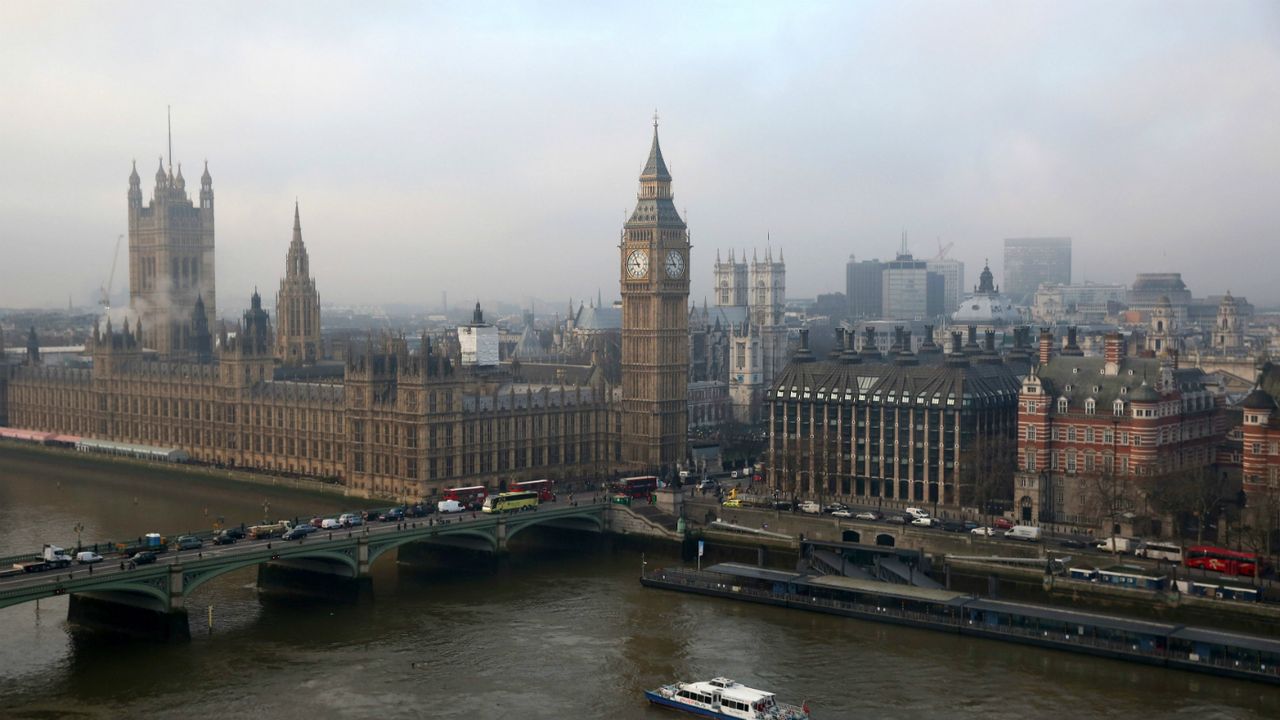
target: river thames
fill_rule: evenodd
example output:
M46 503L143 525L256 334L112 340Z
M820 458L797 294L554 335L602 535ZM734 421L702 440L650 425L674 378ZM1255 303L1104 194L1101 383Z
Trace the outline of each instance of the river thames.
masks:
M1101 717L1272 718L1280 716L1280 690L1271 687L1014 645L642 588L637 580L642 561L640 552L612 548L599 537L528 534L500 564L428 569L402 566L389 556L374 566L374 598L354 606L258 598L253 569L228 574L201 586L188 600L192 641L166 645L70 632L64 597L0 610L0 716L16 718L422 718L654 718L679 717L645 705L641 691L670 681L724 675L779 693L784 702L808 700L816 718L1086 718ZM74 543L77 523L85 541L207 528L217 516L236 523L260 520L266 502L272 518L327 514L361 505L360 501L66 457L42 456L0 447L0 555L10 555L49 542ZM679 562L650 552L645 559L653 565Z

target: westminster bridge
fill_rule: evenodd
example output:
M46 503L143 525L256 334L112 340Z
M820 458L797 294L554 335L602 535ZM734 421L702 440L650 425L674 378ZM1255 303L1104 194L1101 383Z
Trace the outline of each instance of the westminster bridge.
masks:
M0 608L62 595L70 596L68 619L74 624L104 628L165 639L185 639L189 634L185 599L201 585L221 575L248 567L258 567L258 588L265 592L301 592L347 599L361 597L371 589L370 567L383 555L398 548L450 547L502 554L512 538L530 527L544 527L601 534L607 532L662 534L662 528L646 522L626 507L592 502L572 504L563 502L541 505L536 511L499 515L466 513L386 523L371 523L339 530L320 530L299 540L244 539L230 545L206 545L198 550L171 551L160 554L155 564L135 566L110 555L102 563L0 577Z

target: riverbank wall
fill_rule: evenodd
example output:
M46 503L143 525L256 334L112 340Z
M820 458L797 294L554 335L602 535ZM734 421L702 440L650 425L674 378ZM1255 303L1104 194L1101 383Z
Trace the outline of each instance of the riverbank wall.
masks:
M79 452L72 449L35 445L4 440L0 444L0 458L7 456L50 459L72 464L83 463L87 466L106 467L120 467L155 475L199 477L245 484L289 489L335 497L350 497L362 506L372 506L382 502L394 502L394 498L387 496L369 498L351 493L342 484L300 477L277 475L201 465L152 461L94 453Z

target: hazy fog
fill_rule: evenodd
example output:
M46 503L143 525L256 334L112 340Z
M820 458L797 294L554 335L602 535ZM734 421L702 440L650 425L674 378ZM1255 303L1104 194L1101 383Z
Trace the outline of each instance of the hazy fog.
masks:
M1280 199L1280 4L1273 2L1009 2L701 3L461 3L431 8L383 3L3 3L0 13L0 306L88 304L109 271L115 238L126 230L127 175L135 157L147 200L165 143L165 105L173 104L174 153L193 192L206 157L215 186L220 313L238 312L255 284L274 294L290 237L294 197L299 197L313 275L325 302L437 302L443 289L459 304L474 296L509 299L617 296L617 239L647 153L655 105L679 207L688 211L693 243L694 300L707 293L715 248L784 247L790 296L842 289L847 255L888 257L905 227L919 256L933 256L939 237L965 262L970 285L988 255L999 280L1002 238L1060 234L1075 238L1075 278L1129 282L1138 270L1181 270L1197 296L1231 290L1256 302L1280 302L1274 280Z

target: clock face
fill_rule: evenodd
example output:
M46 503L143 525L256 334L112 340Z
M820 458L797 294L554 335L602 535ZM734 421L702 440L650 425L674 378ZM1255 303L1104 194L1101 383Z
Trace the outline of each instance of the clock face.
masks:
M629 254L626 261L626 270L627 274L630 278L637 279L643 278L647 276L649 263L646 251L637 249Z
M684 270L684 261L682 256L679 251L672 250L667 253L665 267L667 276L672 279L677 279L683 276Z

